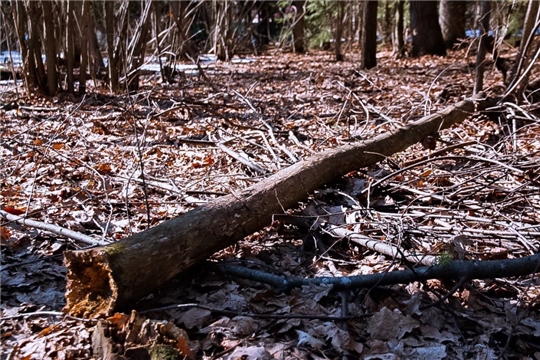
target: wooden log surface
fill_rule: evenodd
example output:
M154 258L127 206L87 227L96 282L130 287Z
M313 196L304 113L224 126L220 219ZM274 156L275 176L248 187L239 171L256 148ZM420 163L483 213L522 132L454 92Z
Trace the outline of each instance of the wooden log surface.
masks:
M218 251L271 223L273 214L283 213L285 209L294 207L316 189L351 171L371 165L422 140L428 136L462 121L475 112L494 105L495 100L478 98L464 100L439 112L417 120L395 131L380 135L373 139L346 145L317 154L284 169L237 194L224 196L166 222L110 245L77 251L66 251L64 255L65 264L68 270L66 296L67 304L64 310L71 315L89 317L112 314L115 310L129 308L134 302L155 290L169 280Z

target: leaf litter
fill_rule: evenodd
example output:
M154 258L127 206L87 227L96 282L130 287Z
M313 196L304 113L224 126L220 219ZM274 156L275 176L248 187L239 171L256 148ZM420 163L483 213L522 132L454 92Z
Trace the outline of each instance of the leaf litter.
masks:
M257 57L253 63L216 63L207 73L212 85L195 76L184 76L181 84L163 85L157 77L148 77L139 94L110 96L96 88L77 103L33 96L18 98L13 87L3 86L2 97L18 104L18 108L2 112L2 210L76 231L100 240L116 241L172 218L224 194L232 194L312 154L355 141L368 140L470 96L473 76L471 57L461 50L442 57L396 60L387 52L381 52L377 69L357 71L357 54L350 54L348 62L334 63L331 53L313 52L307 55L276 53ZM540 357L539 277L533 275L516 279L473 280L463 285L439 306L426 307L448 293L453 284L435 280L337 293L324 286L312 286L283 293L264 284L221 275L198 268L171 281L168 286L133 305L137 312L89 322L56 315L64 307L65 271L58 256L63 250L85 247L79 242L4 220L2 227L2 358L80 359L96 357L97 350L133 357L140 353L161 354L172 349L176 356L208 359L335 358L339 357L441 359L449 358ZM332 235L326 226L334 225L421 256L431 255L451 259L504 259L529 255L539 250L539 107L534 103L525 107L507 104L496 111L473 117L368 169L360 169L314 193L296 209L286 211L291 220L282 220L215 254L212 261L228 261L274 273L304 277L363 275L408 268L405 264L346 239ZM500 95L504 88L499 74L489 69L485 85L489 95ZM294 215L310 219L311 228L291 221ZM347 320L331 320L344 315L357 317Z

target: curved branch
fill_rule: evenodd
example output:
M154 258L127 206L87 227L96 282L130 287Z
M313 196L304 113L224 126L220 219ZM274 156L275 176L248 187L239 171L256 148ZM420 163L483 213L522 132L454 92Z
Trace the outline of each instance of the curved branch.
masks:
M331 285L336 289L370 288L374 286L401 284L409 283L414 281L434 279L463 281L474 279L480 279L522 276L540 272L540 253L534 255L516 259L477 261L479 260L465 260L451 261L445 264L383 273L345 277L322 277L310 278L288 277L272 274L263 271L222 263L216 264L215 268L221 273L255 281L267 284L281 291L285 291L305 285Z

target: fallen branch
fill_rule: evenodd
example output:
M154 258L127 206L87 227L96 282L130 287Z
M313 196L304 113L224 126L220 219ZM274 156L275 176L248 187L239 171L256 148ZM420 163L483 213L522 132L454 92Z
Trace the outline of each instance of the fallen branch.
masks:
M65 251L65 264L68 269L66 294L67 304L65 310L72 315L89 317L113 313L116 309L130 307L133 302L152 292L167 281L220 250L271 223L272 216L296 205L316 189L351 171L374 164L397 152L401 151L427 137L464 120L469 116L494 104L492 99L467 99L438 113L430 115L394 131L383 134L369 141L354 143L320 153L280 171L237 194L233 194L216 199L176 218L110 245L81 251Z
M110 242L102 241L98 240L94 238L69 229L64 228L59 226L55 224L50 224L34 220L11 214L3 210L0 210L0 216L4 218L9 221L11 221L38 229L47 231L57 235L64 236L83 243L95 246L99 245L104 246L110 244Z
M440 256L418 254L412 253L406 250L403 250L392 244L384 242L340 227L335 225L327 225L327 230L331 235L346 238L350 241L377 252L391 257L396 259L408 261L415 264L422 264L428 266L436 265L440 259Z
M304 278L296 277L287 277L225 263L215 264L216 269L221 273L230 275L240 278L253 280L267 284L280 291L286 291L306 285L332 285L335 290L348 289L370 288L376 286L400 284L405 284L416 281L434 279L466 281L465 280L522 276L540 272L540 253L535 255L514 259L480 261L476 260L466 260L450 261L444 264L427 267L421 267L404 270L357 276Z
M248 156L246 155L239 154L235 152L221 143L216 144L221 150L241 163L254 170L261 174L265 174L267 172L266 171L256 164L250 160Z

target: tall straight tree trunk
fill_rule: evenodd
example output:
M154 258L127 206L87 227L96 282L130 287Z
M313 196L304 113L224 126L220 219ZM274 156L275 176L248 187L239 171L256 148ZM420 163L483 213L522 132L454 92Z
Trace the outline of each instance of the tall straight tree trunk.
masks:
M110 90L115 93L118 89L119 72L117 65L117 55L116 57L114 42L115 44L115 26L114 5L114 1L105 1L105 15L106 35L107 49L108 61L107 66L108 70L109 84Z
M446 49L438 20L437 6L438 2L434 1L410 0L410 16L412 36L412 56L417 57L425 55L437 55L446 56Z
M391 41L392 35L392 18L391 14L392 12L392 8L390 0L384 0L384 14L383 33L384 43L388 45Z
M23 69L22 76L26 89L30 90L37 86L37 82L35 78L35 72L31 70L35 68L35 62L32 61L31 56L33 56L33 52L30 47L26 39L26 36L29 31L27 25L27 14L30 12L22 1L15 1L12 5L12 12L15 24L18 41L20 45L20 49L23 60Z
M296 10L296 15L294 21L293 31L294 43L294 51L298 53L304 53L304 39L305 17L305 0L299 1L293 1L293 5L295 6Z
M342 48L342 40L344 24L343 24L345 8L345 1L338 1L337 3L338 11L335 26L336 31L335 32L335 43L334 41L335 47L334 46L335 54L335 61L343 61L344 59Z
M263 1L260 6L258 12L259 22L257 26L257 33L259 42L261 46L269 44L271 36L270 35L270 23L271 5L268 1Z
M86 92L86 86L87 76L88 62L89 54L88 56L89 30L89 20L90 0L83 0L82 7L81 30L80 39L81 37L81 63L79 73L79 87L78 91L79 95L84 95Z
M105 68L102 55L99 47L94 21L91 10L89 9L88 16L88 31L87 33L89 50L88 48L89 68L90 74L95 81L96 77L100 77L100 74ZM91 8L98 2L90 2L88 7ZM108 47L108 41L107 44Z
M405 0L397 0L395 4L396 8L395 9L395 23L393 41L393 48L394 54L397 58L401 58L405 56L404 30L404 6Z
M67 10L67 21L66 40L67 44L65 54L65 58L67 62L67 89L68 93L73 94L74 92L74 79L75 47L75 31L76 31L74 7L81 3L71 0L66 1Z
M365 3L362 1L357 3L357 9L356 16L358 24L358 46L360 47L362 46L362 42L364 29L364 11Z
M47 93L47 74L44 67L42 55L43 51L42 44L39 37L40 33L40 26L42 19L42 11L38 7L39 3L35 1L30 1L28 4L28 25L30 29L30 35L28 43L29 54L29 70L33 75L35 82L35 84L43 94Z
M45 0L41 2L45 27L45 47L47 70L47 88L49 96L54 96L57 91L56 55L56 44L53 14L53 8L52 10L53 2Z
M439 21L444 41L447 49L451 49L459 38L465 38L466 8L467 3L465 1L455 0L441 0L439 12Z
M376 45L377 33L377 18L378 0L370 0L364 3L363 25L364 25L362 36L362 42L361 46L362 52L360 69L369 69L374 67L377 65L376 60L376 51L377 43Z

